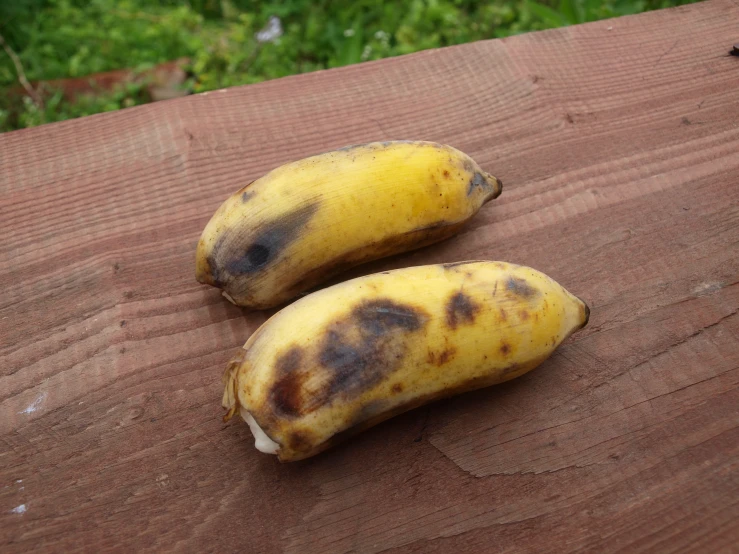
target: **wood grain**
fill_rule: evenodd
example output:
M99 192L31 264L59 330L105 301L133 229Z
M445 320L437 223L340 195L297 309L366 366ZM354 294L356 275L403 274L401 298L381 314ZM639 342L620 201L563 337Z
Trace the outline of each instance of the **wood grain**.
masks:
M0 542L3 552L48 551L443 552L735 552L739 545L739 108L736 93L739 59L726 54L737 38L738 4L717 0L681 8L439 50L189 97L0 136L0 438ZM435 140L461 148L506 183L502 197L484 207L460 236L436 246L355 269L350 275L424 263L490 258L526 264L548 273L592 306L591 322L539 369L513 382L444 401L395 418L336 449L304 462L283 465L255 451L247 425L220 423L221 372L232 353L269 314L240 311L194 280L194 247L203 225L226 196L281 163L349 144L396 138Z

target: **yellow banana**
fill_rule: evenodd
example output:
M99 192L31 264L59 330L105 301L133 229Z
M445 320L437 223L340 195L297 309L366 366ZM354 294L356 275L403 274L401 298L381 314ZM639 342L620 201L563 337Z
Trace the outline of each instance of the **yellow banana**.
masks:
M500 181L484 171L467 155L451 147L429 142L392 141L349 147L283 165L243 188L223 203L206 226L197 246L196 277L199 282L221 288L227 298L236 304L253 308L269 308L285 302L349 267L378 258L428 245L451 236L489 200L498 196L503 188Z
M223 403L229 420L238 410L251 427L259 450L277 455L282 462L310 457L347 437L402 412L443 397L503 382L524 374L544 361L567 336L586 325L590 314L587 305L546 275L527 267L500 262L476 261L407 268L361 277L315 292L284 308L262 325L249 339L226 370Z

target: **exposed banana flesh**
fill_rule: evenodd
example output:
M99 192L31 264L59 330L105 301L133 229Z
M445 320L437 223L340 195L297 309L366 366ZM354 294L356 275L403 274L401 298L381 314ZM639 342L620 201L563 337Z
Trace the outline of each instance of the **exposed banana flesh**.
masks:
M221 288L227 298L237 305L261 309L279 305L346 269L364 262L428 245L452 236L488 201L501 194L502 182L481 169L469 156L451 147L430 142L392 141L353 146L308 158L281 166L243 188L223 203L206 226L198 243L196 255L196 277L199 282Z
M473 261L400 269L353 279L308 295L276 313L252 335L226 370L223 404L228 410L226 420L238 412L251 424L259 450L277 455L281 461L301 460L322 451L345 438L393 416L436 399L506 381L526 373L544 361L572 333L588 324L589 307L545 274L530 268L502 262Z

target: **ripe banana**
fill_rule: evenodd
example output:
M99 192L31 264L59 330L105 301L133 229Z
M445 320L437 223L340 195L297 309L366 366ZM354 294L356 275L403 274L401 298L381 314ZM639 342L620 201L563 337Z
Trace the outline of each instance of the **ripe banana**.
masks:
M429 142L394 141L353 146L290 163L274 170L243 188L223 203L206 226L196 248L196 277L199 282L221 288L228 299L238 305L261 309L279 305L344 270L364 262L428 245L452 236L488 201L501 193L502 185L498 179L485 172L467 155L451 147Z
M249 339L226 369L223 402L229 420L238 410L251 427L258 450L278 455L281 461L299 460L313 455L354 434L402 412L443 397L503 382L524 374L544 361L567 336L586 325L590 314L587 305L550 278L534 269L502 262L476 261L414 267L361 277L315 292L284 308L262 325Z

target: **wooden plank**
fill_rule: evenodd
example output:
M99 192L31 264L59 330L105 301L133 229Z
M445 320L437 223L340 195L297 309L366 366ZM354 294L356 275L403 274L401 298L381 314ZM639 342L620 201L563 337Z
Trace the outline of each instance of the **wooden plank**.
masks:
M439 50L195 96L0 136L0 339L0 499L0 537L3 551L206 550L261 552L542 552L729 552L739 544L739 135L736 84L739 60L726 54L736 41L737 3L717 0L681 8ZM537 370L512 383L458 397L400 416L319 457L286 466L255 452L247 425L220 423L221 372L230 355L269 314L243 312L194 280L194 246L204 224L226 195L281 163L348 144L396 138L428 139L451 144L467 152L506 183L503 196L483 209L460 236L436 246L357 269L351 275L423 263L488 258L527 264L546 272L591 304L591 323Z

